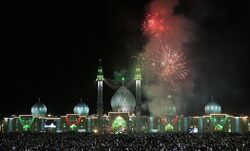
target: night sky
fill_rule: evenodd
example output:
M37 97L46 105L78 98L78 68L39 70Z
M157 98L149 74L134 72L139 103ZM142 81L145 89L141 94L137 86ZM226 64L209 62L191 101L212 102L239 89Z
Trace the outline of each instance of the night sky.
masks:
M2 5L3 9L1 15L2 32L1 55L0 63L1 69L1 96L0 113L5 116L12 114L28 114L32 105L38 101L38 97L41 97L41 102L45 103L50 114L61 114L72 113L74 105L79 102L80 98L89 106L91 114L96 112L96 85L95 81L98 63L98 59L102 58L105 77L109 79L114 79L114 71L125 69L129 72L135 60L130 57L142 51L147 39L141 30L141 26L149 5L150 0L113 0L99 1L68 2L42 1L29 1L8 2ZM189 44L188 58L191 64L194 87L191 93L195 94L191 100L183 100L187 106L185 111L178 111L186 115L200 115L204 113L204 106L214 95L214 100L222 106L222 112L236 115L243 114L249 115L250 69L249 53L250 49L250 2L246 0L237 1L229 0L181 0L174 10L176 14L182 15L193 22L193 29L194 38ZM110 99L115 91L104 85L104 95L105 113L111 110Z

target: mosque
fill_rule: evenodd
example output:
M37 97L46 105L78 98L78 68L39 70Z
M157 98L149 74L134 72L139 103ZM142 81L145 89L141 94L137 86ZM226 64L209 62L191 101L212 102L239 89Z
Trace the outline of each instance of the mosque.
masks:
M234 116L221 113L222 109L220 105L213 100L205 106L205 115L201 116L189 116L177 115L175 103L170 95L168 98L168 106L163 107L165 112L160 116L148 115L142 115L141 103L141 86L142 78L141 71L139 66L136 67L134 79L135 81L135 97L125 85L121 86L114 94L111 99L111 103L112 111L108 112L108 114L103 114L103 84L104 80L103 69L100 63L98 68L96 81L97 85L97 110L95 115L89 115L89 107L81 100L73 109L74 114L68 114L60 116L55 116L47 115L47 106L39 101L31 107L31 114L27 115L21 115L17 116L5 117L1 123L1 131L5 133L20 132L48 132L53 133L70 132L95 133L156 133L179 132L193 133L214 132L220 131L223 132L229 132L244 133L250 131L250 122L248 116Z

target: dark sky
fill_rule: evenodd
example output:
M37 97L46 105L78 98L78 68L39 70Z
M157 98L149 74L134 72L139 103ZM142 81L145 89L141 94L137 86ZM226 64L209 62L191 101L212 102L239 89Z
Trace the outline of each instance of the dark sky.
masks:
M2 29L1 35L2 39L1 50L1 85L2 89L0 111L2 115L30 113L31 106L41 97L41 101L46 104L49 113L56 114L72 113L74 105L83 97L83 101L90 106L90 113L96 113L96 86L95 81L98 58L102 58L106 78L112 79L114 71L122 69L129 69L133 63L131 57L141 51L147 40L140 28L150 1L138 0L113 0L95 1L68 2L42 1L29 1L8 2L2 5L1 21ZM192 66L194 89L190 92L194 94L193 100L187 102L187 110L178 112L188 115L202 114L204 106L210 99L211 95L223 107L223 112L233 114L250 114L249 106L250 78L249 58L250 44L250 2L246 0L237 1L229 0L181 0L175 10L176 14L182 15L194 23L194 40L190 44L190 49L188 57ZM105 85L104 94L105 112L110 111L110 99L114 91Z

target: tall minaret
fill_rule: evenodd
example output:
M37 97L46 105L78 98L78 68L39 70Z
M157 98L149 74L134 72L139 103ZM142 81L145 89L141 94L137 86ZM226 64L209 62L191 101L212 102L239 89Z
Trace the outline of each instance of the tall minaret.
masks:
M103 71L101 63L101 58L99 61L99 66L98 68L96 82L97 80L97 112L98 116L102 116L103 112L103 82L104 78Z
M136 67L135 73L136 89L136 107L135 112L136 110L136 115L139 116L141 115L141 103L142 105L141 100L141 84L142 78L141 71L139 63L139 59L138 62L138 63Z

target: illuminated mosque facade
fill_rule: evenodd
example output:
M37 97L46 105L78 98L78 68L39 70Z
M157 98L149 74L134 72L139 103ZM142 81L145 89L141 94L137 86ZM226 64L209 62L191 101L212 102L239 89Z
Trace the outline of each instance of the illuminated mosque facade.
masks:
M4 118L1 123L1 131L5 133L26 132L47 132L56 133L67 132L98 133L156 133L179 132L193 133L214 132L220 131L225 132L245 133L250 131L250 122L248 116L234 116L221 113L222 107L212 99L205 107L205 115L201 116L189 116L177 115L176 108L173 98L169 95L167 106L164 107L164 114L160 116L148 115L142 115L141 102L142 98L141 97L142 90L141 89L142 79L141 70L139 66L136 67L135 76L134 75L136 93L135 97L125 85L121 86L114 94L111 99L111 103L112 111L108 112L108 114L103 114L103 84L104 80L103 69L101 65L98 68L96 81L97 85L97 112L93 115L89 115L89 107L81 100L73 109L74 114L67 114L62 116L56 117L47 114L47 106L39 101L31 107L31 115L23 115L8 117Z

